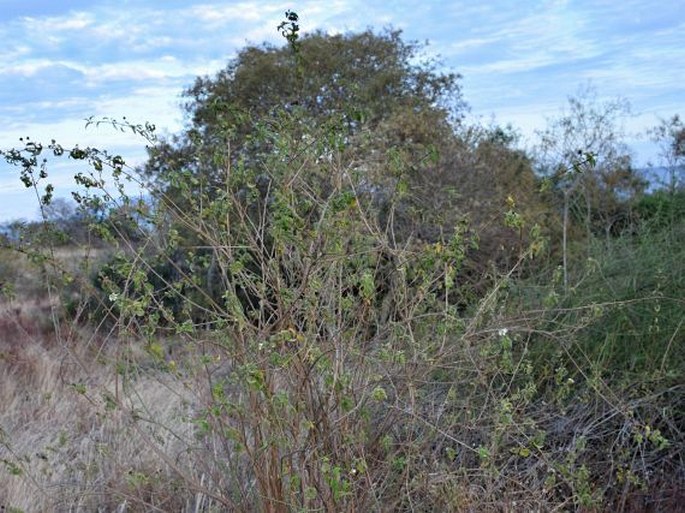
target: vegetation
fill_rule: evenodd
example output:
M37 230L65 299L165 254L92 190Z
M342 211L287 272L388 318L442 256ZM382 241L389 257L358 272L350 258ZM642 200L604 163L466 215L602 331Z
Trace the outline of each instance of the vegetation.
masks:
M153 125L110 120L96 122L139 134L149 146L149 160L142 169L130 169L122 157L94 148L70 148L24 140L20 148L0 152L41 199L42 222L7 226L0 261L4 299L0 334L0 505L7 511L330 511L676 511L683 500L685 367L683 336L685 219L682 187L672 180L667 188L648 193L620 143L620 101L603 105L586 95L571 99L571 111L551 123L535 156L519 148L513 128L465 126L459 76L441 73L435 61L417 61L420 46L402 41L400 32L300 36L297 15L289 11L280 27L286 47L248 47L216 77L198 79L186 92L187 129L168 140L157 139ZM53 198L47 169L54 158L70 158L83 165L74 210ZM144 202L124 195L123 182L136 179L148 192ZM658 132L678 149L678 130Z

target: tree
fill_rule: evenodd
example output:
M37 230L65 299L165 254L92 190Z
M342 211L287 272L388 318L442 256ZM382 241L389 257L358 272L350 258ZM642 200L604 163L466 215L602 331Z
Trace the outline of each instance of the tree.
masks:
M268 44L247 47L214 77L201 77L184 93L187 127L182 134L152 148L146 170L150 175L163 181L169 168L184 167L196 175L207 177L210 183L221 182L222 162L217 162L215 150L230 141L233 160L243 159L250 165L261 152L268 152L272 148L258 147L253 136L259 120L280 110L299 109L303 114L301 121L303 125L337 123L344 127L350 138L365 131L373 131L391 119L400 117L413 126L409 118L430 118L457 123L462 114L463 106L457 74L437 72L437 62L430 60L417 61L422 45L402 41L400 31L387 31L377 34L369 30L361 33L331 36L318 31L297 39L297 46L276 47ZM394 136L390 144L397 144L421 134L405 132Z
M276 189L284 161L296 162L300 154L315 155L318 162L304 161L302 171L319 195L341 189L341 182L350 194L367 198L386 215L383 227L393 245L406 241L422 222L410 222L411 232L395 238L404 228L394 223L394 214L406 200L408 179L429 171L440 147L452 138L464 110L457 74L439 72L435 60L418 60L422 45L404 42L399 31L371 32L332 36L317 32L299 38L297 25L284 28L295 36L285 48L266 45L247 47L216 76L199 78L184 94L187 125L182 134L152 145L144 172L164 191L155 211L162 217L165 211L205 217L217 215L206 207L223 197L235 196L245 203L239 207L258 225L266 210L277 208L284 192ZM195 257L209 262L203 279L209 286L216 270L217 254L206 241L209 234L192 230L175 215L170 215L165 229L178 247L174 265L187 270ZM417 212L410 212L412 219L429 223L425 205ZM322 164L345 171L337 176L320 174ZM237 215L237 205L227 205L232 215ZM271 251L271 239L265 239L265 251ZM315 218L315 212L303 213L305 218Z
M603 102L599 101L595 90L589 87L581 90L576 96L568 98L569 110L550 120L546 129L537 133L540 139L538 147L538 170L548 181L561 197L563 208L563 251L565 284L567 280L568 237L572 222L581 223L588 238L599 233L609 237L630 221L632 200L636 199L646 185L632 167L630 155L623 141L622 119L631 111L627 100L619 98Z
M685 125L678 114L667 120L661 120L660 124L650 130L653 141L659 144L661 151L661 158L667 169L668 175L668 190L672 194L683 185L683 177L685 174Z
M531 230L536 238L550 237L556 223L555 215L539 186L531 157L518 147L518 135L512 127L482 126L461 127L453 136L443 141L434 161L429 161L421 172L409 174L407 187L410 192L405 199L408 223L413 220L412 230L424 240L434 243L446 234L451 234L454 227L466 222L472 239L472 246L466 265L469 271L469 281L484 284L483 276L494 270L504 272L510 270L529 248L532 241ZM418 212L422 215L417 219L410 214Z
M549 121L547 129L539 133L539 163L542 172L553 177L558 185L582 201L572 201L570 207L577 219L583 222L587 233L610 233L626 214L622 207L643 190L645 185L632 166L629 150L623 141L622 121L630 112L630 104L624 99L618 98L602 102L598 99L596 90L589 87L580 90L577 96L568 98L569 111ZM592 165L587 166L589 154Z
M274 170L249 177L252 171L283 150L262 136L271 132L289 130L303 152L308 144L317 144L318 159L338 159L334 164L346 170L343 178L354 194L369 196L378 209L379 221L392 244L445 242L464 221L472 222L472 240L480 239L478 274L488 268L487 262L496 258L506 267L525 244L521 231L501 228L511 193L520 207L531 206L530 228L538 221L544 208L534 191L535 178L529 158L516 148L511 130L468 129L459 124L465 108L457 74L439 72L437 60L418 59L423 46L402 40L400 31L367 32L331 36L318 32L288 40L292 44L282 48L266 45L247 47L216 76L199 78L185 93L186 129L179 135L153 146L145 171L165 188L166 194L182 211L194 208L183 201L177 172L183 170L198 198L206 193L209 199L225 192L226 170L245 176L243 196L254 201L273 201ZM189 239L178 226L186 245L207 246L201 241ZM296 36L300 27L281 25Z
M82 243L86 241L88 237L88 222L87 217L77 210L77 205L72 201L62 198L53 198L49 204L43 205L40 213L43 217L45 221L59 233L63 234L63 243Z

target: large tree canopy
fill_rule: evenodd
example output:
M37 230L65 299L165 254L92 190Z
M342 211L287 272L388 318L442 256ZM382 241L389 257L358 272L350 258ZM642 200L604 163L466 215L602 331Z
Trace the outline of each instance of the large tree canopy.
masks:
M211 175L216 160L207 156L230 141L235 156L252 157L262 149L249 144L258 121L281 111L299 109L302 114L302 123L312 126L333 121L344 128L350 137L364 130L375 130L388 124L401 128L382 144L435 143L439 132L460 119L464 109L457 74L439 72L435 60L422 58L423 44L402 41L400 31L373 32L369 30L358 34L332 35L315 32L300 39L296 48L265 45L246 47L215 77L200 77L184 94L187 125L183 133L152 148L147 168L148 173L162 180L169 168L185 167L196 173ZM198 153L200 144L205 150Z
M334 192L348 194L361 204L374 230L383 233L391 249L416 243L444 245L456 235L481 246L480 254L470 254L470 281L480 280L494 259L503 270L520 257L529 230L537 223L545 223L548 210L536 191L536 180L529 158L515 147L515 135L502 129L468 128L460 124L466 107L462 98L458 74L441 71L436 60L424 56L424 45L402 40L400 31L367 32L332 36L317 31L282 47L267 45L246 47L214 77L201 77L183 94L187 125L182 133L153 147L145 171L158 182L177 219L192 215L204 219L202 230L188 230L186 221L173 222L182 247L177 260L180 267L188 264L191 251L215 262L216 256L206 255L210 233L225 233L230 220L249 215L252 225L265 227L261 240L265 251L272 252L275 238L269 231L284 219L276 219L283 204L288 204L288 223L301 232L317 227L324 207ZM523 216L516 226L503 226L507 212ZM232 224L232 238L225 245L241 245L243 240ZM305 188L295 194L292 188L294 178Z

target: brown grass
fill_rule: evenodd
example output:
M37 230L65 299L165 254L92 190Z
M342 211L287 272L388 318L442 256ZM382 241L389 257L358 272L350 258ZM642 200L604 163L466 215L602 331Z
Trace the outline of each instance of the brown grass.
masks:
M0 317L0 402L3 406L0 416L1 435L0 454L0 504L8 511L38 512L63 511L120 511L179 511L186 507L185 501L175 502L171 492L178 477L170 466L161 462L155 444L163 446L167 454L177 454L180 469L188 465L182 449L188 446L192 432L189 404L183 397L183 387L181 381L157 379L154 375L139 376L125 388L108 364L123 348L95 343L91 335L89 344L82 343L86 333L81 332L79 343L71 343L66 339L56 340L55 334L45 330L42 322L46 305L24 304L5 308Z

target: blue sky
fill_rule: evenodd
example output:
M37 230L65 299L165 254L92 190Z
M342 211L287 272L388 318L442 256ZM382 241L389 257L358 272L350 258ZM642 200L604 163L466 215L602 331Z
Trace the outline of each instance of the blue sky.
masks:
M302 31L321 29L333 33L388 27L403 29L405 39L430 42L429 53L441 56L445 68L461 74L464 97L471 109L468 120L517 126L528 144L533 144L535 130L546 127L546 119L559 115L568 97L590 83L601 98L624 97L630 101L633 114L626 120L627 140L639 165L657 161L657 151L644 132L662 119L685 111L685 2L644 0L510 1L399 1L347 0L284 2L277 1L107 0L0 0L0 148L15 146L22 135L45 141L55 138L66 145L77 143L112 148L134 164L144 158L144 143L106 128L85 129L84 118L103 116L156 123L162 133L174 133L183 126L178 96L197 76L218 72L246 43L282 42L276 28L287 8L299 12ZM24 189L13 169L0 163L0 221L36 217L36 198ZM63 164L53 169L58 195L68 195L73 168Z

